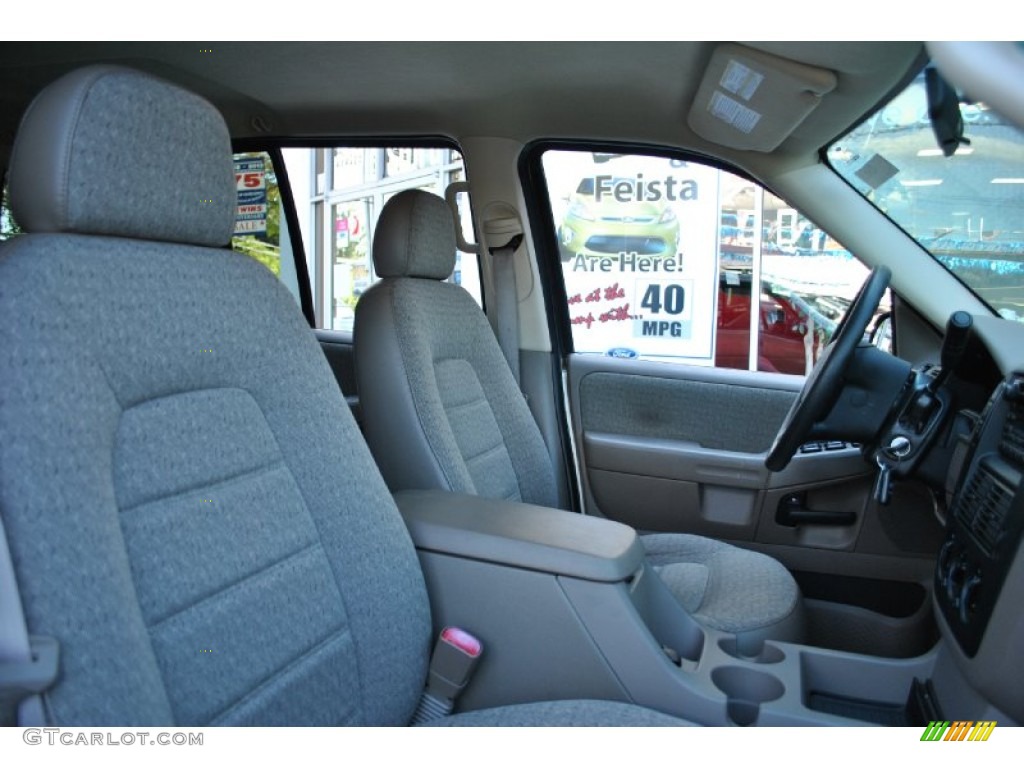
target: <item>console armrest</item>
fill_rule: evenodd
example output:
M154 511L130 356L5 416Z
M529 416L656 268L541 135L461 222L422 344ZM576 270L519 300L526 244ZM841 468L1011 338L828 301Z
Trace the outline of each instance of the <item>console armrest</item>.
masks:
M488 499L442 491L400 491L394 497L417 549L599 582L617 582L630 578L642 564L644 550L633 528L612 521L529 504Z

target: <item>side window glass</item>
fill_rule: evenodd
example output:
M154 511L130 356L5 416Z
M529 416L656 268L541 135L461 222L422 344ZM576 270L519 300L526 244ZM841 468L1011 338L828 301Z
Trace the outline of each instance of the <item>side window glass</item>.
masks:
M802 374L808 373L867 274L867 268L798 211L749 180L700 163L642 155L620 155L561 150L545 152L542 159L558 241L575 351L760 371Z
M292 293L297 302L301 303L293 255L276 172L269 154L262 152L235 153L234 160L237 200L235 227L231 245L233 249L258 261L282 280Z
M9 204L9 194L6 179L5 177L2 187L2 197L0 197L0 242L10 239L22 233L21 228L15 220L11 212Z
M423 189L442 198L449 184L466 179L462 156L449 147L345 147L285 148L282 152L286 164L307 260L318 328L345 331L352 331L355 305L361 295L378 279L373 267L372 250L375 226L383 204L395 194L406 189ZM461 284L480 302L479 270L475 254L457 253L455 269L449 280ZM460 199L459 210L463 232L472 232L468 203Z

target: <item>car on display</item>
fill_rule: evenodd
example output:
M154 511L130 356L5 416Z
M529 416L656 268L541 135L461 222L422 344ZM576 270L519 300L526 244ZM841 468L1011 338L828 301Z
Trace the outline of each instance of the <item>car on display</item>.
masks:
M827 42L443 43L53 43L0 46L0 174L0 533L0 714L0 722L32 726L397 725L434 721L470 725L891 725L927 728L950 721L975 740L1024 719L1024 131L1024 49L1017 43Z
M846 305L838 312L832 311L828 317L815 306L826 297L813 296L810 303L798 294L781 285L762 279L758 329L761 336L757 369L763 371L803 375L813 366L814 356L811 352L814 346L823 346L831 337L838 320L846 310ZM716 367L747 369L750 361L751 311L750 307L752 278L748 272L722 272L719 283L715 362ZM813 325L817 330L808 340L808 330Z
M620 201L612 192L616 185L624 182L628 186L630 182L621 178L596 176L582 179L570 199L570 204L559 231L563 263L576 255L599 256L623 253L636 253L643 256L670 256L676 254L679 240L679 223L667 200L645 201Z

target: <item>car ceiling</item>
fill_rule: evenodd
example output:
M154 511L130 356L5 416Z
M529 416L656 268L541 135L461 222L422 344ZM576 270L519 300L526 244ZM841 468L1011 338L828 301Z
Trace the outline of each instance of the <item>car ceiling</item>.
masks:
M921 43L865 42L756 42L743 45L799 62L832 70L839 84L772 154L731 151L696 136L687 124L687 113L717 42L415 43L342 42L338 43L138 43L106 43L8 43L0 48L0 139L8 150L22 111L40 88L66 71L86 63L106 61L137 67L177 82L205 96L221 109L235 138L258 136L389 136L418 135L507 137L524 143L543 138L614 140L680 147L723 158L764 175L817 161L817 150L850 126L913 73L924 55Z

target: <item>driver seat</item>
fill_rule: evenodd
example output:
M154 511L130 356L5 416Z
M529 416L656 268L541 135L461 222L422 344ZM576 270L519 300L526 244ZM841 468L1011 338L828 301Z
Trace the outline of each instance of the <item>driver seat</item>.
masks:
M408 190L393 196L381 210L373 244L374 267L381 280L363 294L355 310L354 345L364 433L384 477L392 491L438 489L554 507L559 506L552 459L485 315L464 288L444 281L454 270L456 250L454 219L443 199L420 190ZM804 635L804 615L799 587L787 569L771 557L704 537L684 534L650 534L642 536L649 560L686 610L704 626L736 635L741 648L756 650L764 639L800 642Z

